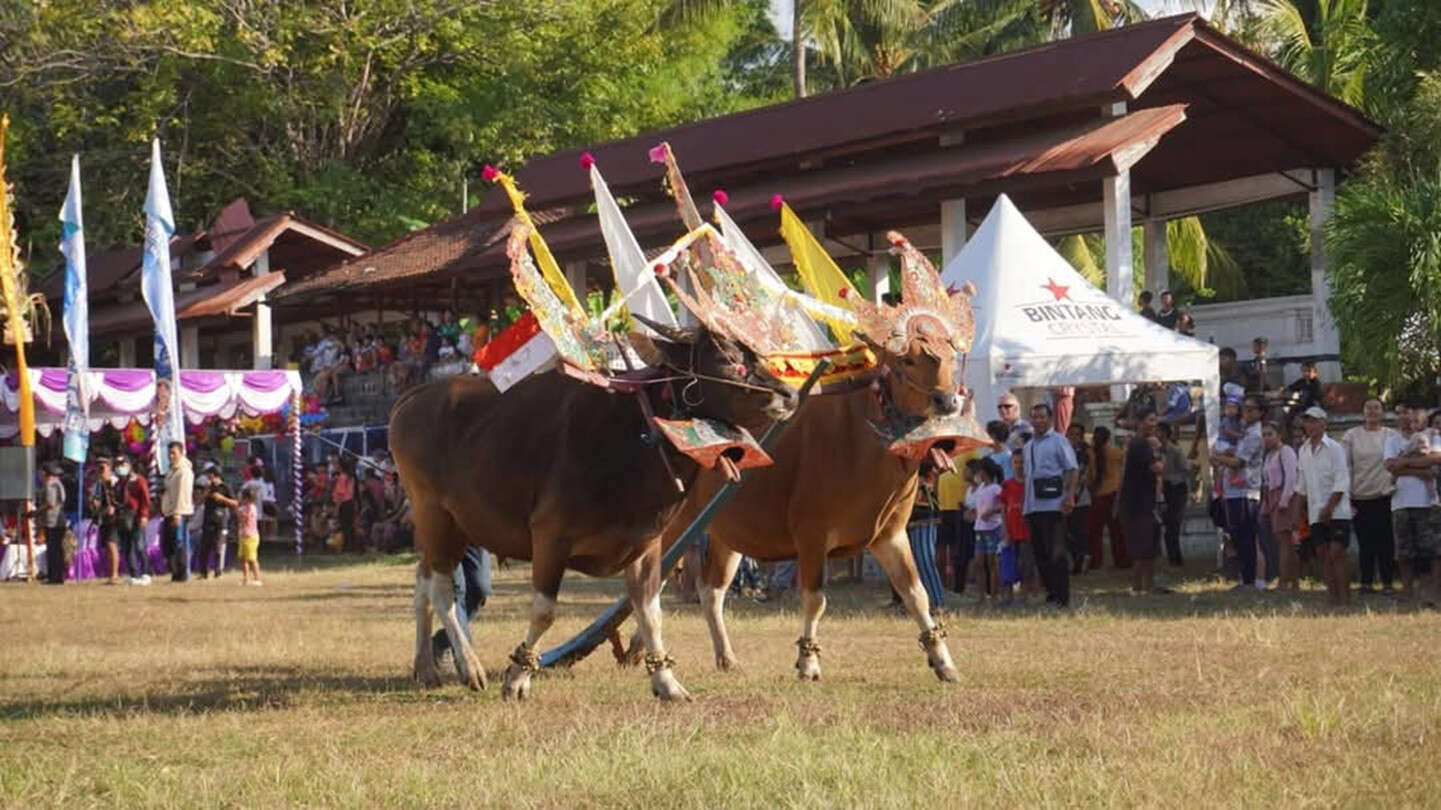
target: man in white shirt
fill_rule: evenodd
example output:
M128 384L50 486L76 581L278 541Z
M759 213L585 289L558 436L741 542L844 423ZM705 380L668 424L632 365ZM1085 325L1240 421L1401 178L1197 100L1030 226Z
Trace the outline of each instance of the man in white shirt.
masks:
M1312 406L1302 413L1302 422L1307 438L1298 452L1298 467L1299 489L1310 526L1310 536L1306 543L1314 547L1322 562L1323 576L1332 605L1346 605L1349 601L1349 582L1347 555L1353 514L1349 496L1351 480L1344 447L1326 435L1328 414L1318 406Z
M1441 568L1434 561L1441 550L1441 510L1436 507L1436 487L1433 470L1432 433L1424 428L1425 412L1399 404L1396 408L1398 432L1389 436L1384 447L1384 467L1394 479L1394 493L1391 498L1396 557L1405 599L1415 599L1415 572L1429 565L1431 574L1429 601L1434 601L1441 592Z

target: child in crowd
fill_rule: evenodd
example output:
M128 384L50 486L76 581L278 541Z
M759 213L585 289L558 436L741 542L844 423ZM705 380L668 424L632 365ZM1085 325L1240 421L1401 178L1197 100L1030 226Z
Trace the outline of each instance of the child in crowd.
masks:
M999 564L1001 584L1006 594L1003 604L1008 604L1012 601L1011 594L1020 586L1023 596L1029 591L1034 574L1034 560L1029 544L1029 531L1024 515L1025 472L1023 452L1011 455L1012 477L1005 481L1001 489L1001 500L1004 510L1005 539L1001 549Z
M441 345L438 352L438 359L443 362L453 360L457 357L457 352L454 338L448 337L441 338Z
M241 585L252 584L258 586L263 584L260 578L258 562L258 551L260 539L258 526L259 512L254 488L242 489L238 511L239 533L239 547L238 558L242 567Z
M977 567L978 591L977 605L984 604L988 597L994 602L1000 601L999 555L1001 550L1003 517L1005 508L1001 501L1003 473L996 461L986 458L978 460L974 487L975 492L974 525L975 534L974 553Z

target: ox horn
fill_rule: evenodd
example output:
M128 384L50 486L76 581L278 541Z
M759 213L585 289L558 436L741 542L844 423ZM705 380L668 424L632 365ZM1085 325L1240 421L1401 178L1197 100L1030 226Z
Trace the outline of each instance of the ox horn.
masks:
M696 337L694 331L659 323L641 314L632 312L631 317L640 322L666 340L676 343L692 343Z

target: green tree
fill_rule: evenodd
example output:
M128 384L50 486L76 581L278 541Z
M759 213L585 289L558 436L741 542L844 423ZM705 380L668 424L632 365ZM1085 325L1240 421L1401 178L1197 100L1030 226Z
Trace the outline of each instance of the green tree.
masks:
M1278 62L1320 89L1355 106L1361 106L1364 100L1366 72L1371 63L1370 54L1377 40L1368 19L1370 0L1264 0L1261 5L1261 31L1268 38L1274 55Z
M736 88L745 58L730 59L731 46L756 32L755 1L684 6L671 0L588 0L538 4L522 0L372 0L362 3L200 0L49 0L43 3L4 3L0 17L0 95L16 120L14 163L23 233L30 236L38 267L55 265L56 217L64 189L65 154L82 153L91 249L138 239L150 136L164 140L167 172L181 228L199 227L235 195L247 195L258 210L292 209L376 243L455 212L462 180L486 161L515 166L533 155L724 112L755 102Z

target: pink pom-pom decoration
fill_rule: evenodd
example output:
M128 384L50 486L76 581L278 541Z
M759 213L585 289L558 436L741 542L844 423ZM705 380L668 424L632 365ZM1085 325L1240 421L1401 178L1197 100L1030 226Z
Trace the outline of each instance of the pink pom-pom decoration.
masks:
M583 170L589 171L594 166L596 161L591 153L585 152L579 157L580 164Z
M660 277L665 277L668 273L668 269L664 263L656 263L653 268L656 275Z
M728 204L729 198L727 193L722 189L718 189L714 191L712 196L715 203L721 206Z
M668 148L666 143L662 143L649 150L649 160L654 163L664 164L666 161Z
M770 200L770 206L773 211L779 211L785 203L783 196L780 194L774 194Z
M498 177L500 173L498 169L492 165L486 164L482 170L481 175L484 180L488 182L494 182Z
M851 291L849 287L842 287L838 292L839 297L843 299L848 299L850 295Z

